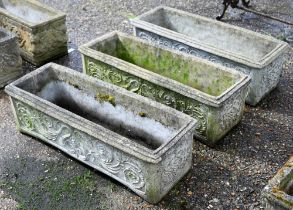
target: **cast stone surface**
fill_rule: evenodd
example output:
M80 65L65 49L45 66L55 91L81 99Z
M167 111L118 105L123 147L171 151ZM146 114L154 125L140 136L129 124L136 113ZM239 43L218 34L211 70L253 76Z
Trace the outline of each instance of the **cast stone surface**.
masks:
M38 138L58 148L73 157L117 180L151 203L158 203L163 197L187 172L191 168L193 137L192 132L195 126L195 121L190 117L180 112L175 111L170 108L110 84L108 84L59 65L50 63L23 77L6 87L6 92L10 95L19 131ZM85 104L79 105L77 95L62 97L59 102L58 95L65 94L59 89L54 97L51 89L46 94L47 99L41 97L37 91L40 87L43 91L49 81L57 81L65 83L76 91L84 92L90 96L99 93L111 94L115 100L116 106L121 105L134 112L142 111L146 113L147 118L157 121L174 129L174 133L155 149L148 148L140 144L130 136L116 133L117 127L110 129L108 124L115 124L115 116L111 116L108 122L97 113L98 118L94 118L97 111L88 111L91 109ZM146 142L151 141L147 144L155 143L155 140L146 135ZM146 133L147 129L140 131L127 127L133 133L137 132ZM76 111L79 106L82 111ZM82 113L89 113L82 117ZM124 127L123 123L118 127ZM86 101L83 96L82 101Z
M3 29L0 28L0 88L4 87L7 84L22 75L22 60L20 56L19 48L17 42L16 37L12 34Z
M65 23L66 21L66 15L63 13L38 2L33 0L18 0L14 1L10 0L0 0L0 26L12 32L17 36L20 48L21 56L26 60L37 66L39 66L57 57L67 54L67 31Z
M237 70L246 74L250 75L252 79L248 96L246 102L251 105L256 105L273 89L277 86L281 73L284 61L283 56L287 49L288 44L274 38L257 33L238 27L226 24L221 22L168 7L158 7L142 15L130 20L134 28L134 34L141 38L157 45L190 54Z

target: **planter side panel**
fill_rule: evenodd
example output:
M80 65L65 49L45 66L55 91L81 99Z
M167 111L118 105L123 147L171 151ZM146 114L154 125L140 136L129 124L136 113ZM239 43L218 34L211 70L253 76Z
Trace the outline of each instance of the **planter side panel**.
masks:
M152 83L135 76L111 66L96 60L83 55L84 72L89 75L99 79L116 85L124 88L130 91L149 98L185 113L189 115L197 120L197 122L194 135L201 139L206 139L207 127L207 115L209 111L208 107L194 100Z
M41 27L37 28L33 31L33 42L34 46L32 54L35 56L33 56L33 60L32 62L39 66L40 65L46 63L46 61L52 60L53 59L67 54L68 53L67 42L68 40L66 24L66 19L65 17L61 19L50 23Z
M104 173L125 185L138 194L148 200L148 195L146 195L146 173L147 169L145 163L115 148L108 145L70 125L39 111L23 102L16 99L12 98L12 102L20 131L26 133L42 140L54 146L82 162ZM61 119L67 116L60 116Z
M8 17L3 14L0 14L0 27L4 28L9 31L13 33L17 36L22 58L38 66L43 64L47 61L59 56L67 54L67 38L65 22L65 18L48 24L44 26L39 27L32 29Z
M208 141L205 140L204 143L213 146L217 143L218 139L223 137L235 126L241 121L244 112L245 104L245 99L246 99L249 87L248 86L248 85L240 89L232 96L227 100L226 100L221 108L212 108L208 117L208 127L209 125L207 136Z
M19 49L15 38L11 38L11 39L5 41L1 43L0 41L0 89L11 81L21 76L23 72L22 69L22 61L20 55Z
M153 44L182 52L196 56L225 66L231 68L235 69L241 72L246 74L251 75L252 79L250 86L250 91L246 100L247 103L251 105L256 105L266 95L273 89L276 87L279 81L283 63L283 57L282 55L274 61L269 65L264 68L260 69L253 68L233 61L213 54L207 52L199 49L194 48L188 45L156 34L145 30L140 28L135 27L134 30L136 36L148 41Z
M166 153L161 164L162 166L161 176L159 185L161 189L161 192L165 195L175 184L181 180L190 169L192 164L192 160L193 140L193 133L189 132L190 133L185 134L184 138L179 142L171 149Z

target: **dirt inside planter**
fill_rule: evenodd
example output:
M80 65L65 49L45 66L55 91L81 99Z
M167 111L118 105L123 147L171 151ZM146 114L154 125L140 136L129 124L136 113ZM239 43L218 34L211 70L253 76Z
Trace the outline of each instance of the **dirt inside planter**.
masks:
M98 93L94 95L81 90L77 87L61 81L51 81L42 87L36 95L44 99L53 103L58 106L89 120L138 143L150 149L154 150L158 148L163 144L168 141L174 136L174 132L173 128L167 127L159 122L145 116L142 116L141 113L135 113L129 110L125 107L121 105L113 103L113 101L108 101L97 98L97 95L102 95ZM112 100L116 99L112 96Z
M46 21L50 19L50 17L54 15L53 13L49 11L34 5L24 0L0 0L0 7L1 7L6 10L13 15L32 23L40 23L44 21Z
M153 13L141 18L141 20L145 21L172 31L177 32L183 35L186 35L195 40L206 46L218 49L218 50L227 51L237 56L242 56L249 60L255 61L257 62L262 60L266 55L270 54L272 50L279 44L272 41L269 41L261 37L253 35L243 31L235 29L225 25L221 25L217 22L211 22L207 20L193 17L194 16L183 15L174 11L166 9L160 9Z
M197 62L189 57L184 57L167 50L160 48L126 37L117 35L117 36L107 39L91 47L91 48L131 63L160 75L177 81L213 96L219 96L237 82L240 76L232 74L228 72L202 62Z

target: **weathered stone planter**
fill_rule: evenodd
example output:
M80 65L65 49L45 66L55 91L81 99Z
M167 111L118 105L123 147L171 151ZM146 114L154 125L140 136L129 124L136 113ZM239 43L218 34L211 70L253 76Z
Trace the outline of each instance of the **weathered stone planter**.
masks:
M66 15L62 13L33 0L0 0L0 26L16 34L18 38L22 57L26 60L38 66L45 63L49 60L67 54L67 38L65 22L66 20Z
M158 103L113 85L95 79L56 64L48 64L10 84L6 88L6 92L10 95L18 127L21 132L29 134L45 141L84 163L106 174L124 184L151 203L156 203L180 180L191 167L192 155L193 131L195 127L195 121L189 116Z
M288 46L287 43L280 41L271 37L262 35L245 29L227 24L221 22L167 7L159 7L131 20L134 30L135 35L151 42L155 44L190 54L233 68L241 72L251 75L252 79L250 88L250 92L247 98L246 102L251 105L255 105L268 93L277 86L282 69L283 59L283 54Z
M2 29L0 29L0 88L1 88L13 80L17 78L22 75L22 60L20 56L19 49L16 38L14 35Z
M150 44L135 37L130 37L118 32L113 32L80 47L80 51L83 55L83 62L84 72L99 79L109 82L141 95L145 96L190 115L197 120L197 126L195 130L195 135L209 145L213 145L231 129L235 125L239 122L242 116L247 89L250 79L250 77L236 71L187 55L170 51L166 49L158 48Z
M263 192L264 201L265 207L266 210L292 210L293 208L293 155L291 155L289 160L278 172L274 178L270 180L268 185L265 188Z

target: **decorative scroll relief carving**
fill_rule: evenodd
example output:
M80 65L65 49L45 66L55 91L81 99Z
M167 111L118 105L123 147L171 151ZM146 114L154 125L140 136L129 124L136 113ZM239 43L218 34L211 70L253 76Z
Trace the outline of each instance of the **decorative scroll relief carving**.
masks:
M15 34L18 39L19 47L24 49L29 52L29 46L31 45L30 41L31 35L26 31L19 29L21 28L14 25L16 24L11 23L11 22L10 18L4 17L5 16L0 16L0 27L1 27Z
M66 28L65 24L63 20L56 22L47 27L46 30L38 30L38 32L34 33L28 31L14 25L19 25L17 24L13 24L9 18L5 17L0 17L1 21L0 22L0 27L2 27L13 33L17 36L19 45L20 49L21 48L28 53L35 55L39 57L46 54L50 54L50 52L62 47L67 47L67 39Z
M101 171L105 171L116 177L118 180L143 193L145 192L145 180L143 171L141 170L142 166L137 161L121 152L116 150L112 147L105 145L89 135L67 125L62 122L55 119L17 100L14 100L14 104L21 129L28 132L36 135L47 141L55 144L76 158L98 167Z
M180 146L175 147L166 154L168 157L162 163L163 167L161 167L165 170L162 170L162 177L161 188L163 188L167 187L177 179L175 178L181 177L180 175L184 172L183 170L190 161L192 157L192 145L188 144L187 137L188 137L193 134L188 133L190 134L186 134L185 139L185 140L180 142Z
M89 75L99 79L116 85L124 88L130 91L138 94L152 99L176 109L187 114L191 116L197 120L196 133L201 136L206 136L207 122L207 112L206 108L200 105L194 101L189 99L185 97L149 82L121 71L115 68L101 62L87 58L86 59L86 64L87 72Z

